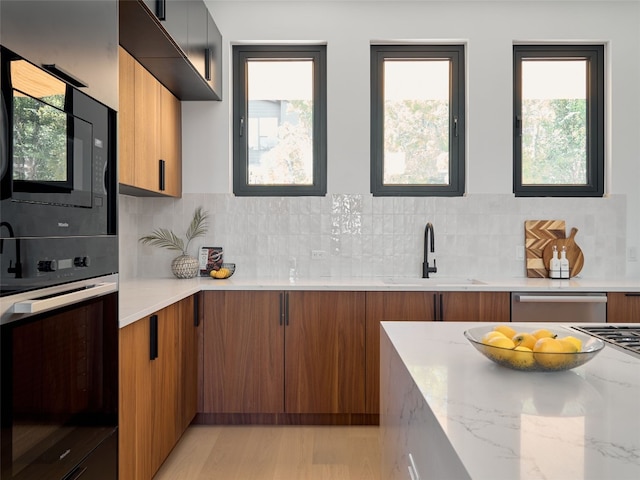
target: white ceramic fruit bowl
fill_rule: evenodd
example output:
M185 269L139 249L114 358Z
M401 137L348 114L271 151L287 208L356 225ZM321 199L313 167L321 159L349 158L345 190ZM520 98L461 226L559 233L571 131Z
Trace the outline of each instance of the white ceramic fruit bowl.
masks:
M542 371L546 372L563 371L575 368L586 363L596 356L604 347L604 341L576 331L558 330L554 331L553 325L549 324L542 325L538 324L532 324L527 328L518 329L518 333L527 332L531 333L540 328L546 328L561 336L570 335L582 341L582 348L580 352L572 353L552 353L515 351L510 349L483 344L481 340L483 336L494 329L494 325L474 327L465 331L464 335L477 350L490 360L504 367L524 371Z

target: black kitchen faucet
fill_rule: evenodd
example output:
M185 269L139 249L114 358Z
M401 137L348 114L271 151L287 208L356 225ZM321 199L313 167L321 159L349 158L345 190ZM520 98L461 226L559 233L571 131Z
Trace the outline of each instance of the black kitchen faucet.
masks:
M430 267L428 261L428 255L429 247L430 245L430 250L433 254L435 252L434 237L434 229L432 223L428 222L425 227L424 244L424 252L423 273L422 278L429 278L429 273L436 273L437 271L436 261L434 257L433 263L433 267Z

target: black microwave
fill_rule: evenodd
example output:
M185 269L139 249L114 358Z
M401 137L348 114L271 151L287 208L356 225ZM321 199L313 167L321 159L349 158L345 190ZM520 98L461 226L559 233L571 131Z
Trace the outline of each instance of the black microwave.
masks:
M2 213L2 222L20 226L20 231L14 234L21 237L95 236L116 234L117 177L115 140L116 136L116 112L82 92L83 82L55 65L38 66L1 46L0 79L2 93L0 145L0 209Z

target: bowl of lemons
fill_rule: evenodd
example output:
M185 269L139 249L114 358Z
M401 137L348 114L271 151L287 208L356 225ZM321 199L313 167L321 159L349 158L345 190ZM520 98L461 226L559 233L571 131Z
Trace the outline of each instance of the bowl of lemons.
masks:
M219 269L215 270L211 270L210 277L214 279L226 279L233 275L235 271L235 263L222 263Z
M561 329L555 329L548 325L532 324L526 328L514 325L501 324L475 327L465 331L464 335L477 350L493 362L508 368L525 371L542 371L546 372L563 371L575 368L584 364L594 358L604 347L604 341L578 332Z

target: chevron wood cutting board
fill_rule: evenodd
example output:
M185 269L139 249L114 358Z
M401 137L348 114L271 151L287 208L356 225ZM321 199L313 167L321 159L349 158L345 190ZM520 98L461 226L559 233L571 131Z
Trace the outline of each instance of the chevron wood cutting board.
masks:
M548 272L543 260L543 252L548 243L554 240L566 238L566 229L564 220L527 220L525 223L525 256L527 277L532 278L541 278L548 277Z

